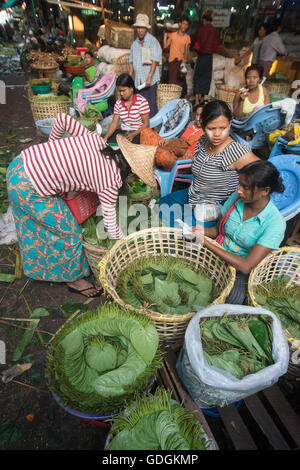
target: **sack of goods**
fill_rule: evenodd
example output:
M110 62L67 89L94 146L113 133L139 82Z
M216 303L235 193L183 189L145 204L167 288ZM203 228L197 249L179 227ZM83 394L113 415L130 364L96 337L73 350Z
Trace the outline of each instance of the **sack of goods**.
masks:
M271 312L262 308L227 304L213 306L200 310L191 320L186 331L184 345L180 352L176 366L177 371L187 390L199 407L206 408L229 405L276 383L280 376L286 373L289 360L289 348L278 318Z

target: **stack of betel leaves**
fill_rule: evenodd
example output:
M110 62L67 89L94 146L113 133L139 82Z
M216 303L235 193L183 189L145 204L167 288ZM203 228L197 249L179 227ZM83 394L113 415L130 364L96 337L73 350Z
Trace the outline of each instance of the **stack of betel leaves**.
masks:
M78 118L76 118L77 121L85 127L90 130L93 131L96 129L96 125L100 116L100 115L97 109L92 105L88 105Z
M87 312L69 321L57 332L48 352L46 370L46 376L49 381L49 388L60 400L67 407L89 413L105 414L118 412L122 408L125 401L132 401L140 394L144 392L156 375L157 369L162 366L162 357L158 347L158 333L148 318L142 315L137 315L111 304L105 303L93 312Z
M149 396L137 399L136 403L117 417L114 421L110 437L110 441L105 450L209 450L211 443L205 436L202 428L192 413L171 399L172 392L158 387L154 395L149 394Z
M264 315L228 315L225 313L222 317L202 318L200 321L200 328L203 352L204 356L208 365L224 370L239 379L241 379L249 374L255 373L274 363L272 355L272 329L271 320Z
M152 187L146 184L140 179L137 179L132 182L128 183L127 184L126 186L130 196L133 199L140 199L145 198L151 194L154 190Z
M137 309L147 307L156 312L173 315L183 315L195 311L195 305L204 307L209 305L219 294L219 289L215 287L208 274L203 268L195 272L194 266L181 258L177 259L171 256L160 255L156 257L152 256L148 257L142 257L131 263L122 271L117 280L116 286L116 290L121 299L126 303Z
M253 290L257 303L264 308L273 312L277 316L281 323L281 325L284 330L288 330L289 334L296 339L300 340L300 290L299 285L288 285L290 278L288 275L282 275L268 283L263 283L255 287Z

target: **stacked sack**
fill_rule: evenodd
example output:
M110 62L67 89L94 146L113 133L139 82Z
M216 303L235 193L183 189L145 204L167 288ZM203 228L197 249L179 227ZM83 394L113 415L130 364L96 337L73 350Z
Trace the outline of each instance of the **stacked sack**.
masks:
M106 45L101 47L100 47L97 53L97 57L100 62L99 68L101 73L104 74L114 72L114 64L116 60L117 59L121 56L125 54L130 52L130 49L122 49L113 47Z

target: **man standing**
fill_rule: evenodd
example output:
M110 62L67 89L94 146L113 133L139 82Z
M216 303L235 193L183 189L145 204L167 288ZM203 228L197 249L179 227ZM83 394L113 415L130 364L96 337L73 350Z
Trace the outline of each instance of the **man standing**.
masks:
M213 58L213 54L216 53L229 57L235 58L236 63L240 61L240 57L232 53L223 47L221 43L219 31L212 25L213 17L213 10L204 10L202 17L203 26L200 27L197 32L197 36L194 48L198 52L198 56L194 73L194 88L195 102L194 107L197 107L199 103L202 103L205 95L209 94L212 76Z
M187 62L188 58L189 48L191 41L190 37L187 33L188 28L189 30L190 23L189 19L185 17L182 17L179 22L179 30L171 33L166 32L164 36L164 49L170 47L169 60L168 80L169 84L175 84L183 87L184 81L184 76L180 73L180 69L182 62Z
M263 40L260 51L260 58L259 63L263 66L264 70L264 76L268 77L271 68L273 63L276 59L277 55L287 55L287 51L283 42L280 36L280 34L282 27L280 20L275 19L269 28L268 36L267 34Z
M162 50L160 45L156 38L147 31L151 28L147 14L137 14L136 23L132 26L136 27L138 36L131 46L130 51L129 63L130 65L129 73L134 79L136 89L137 88L145 83L145 87L139 90L139 94L148 100L150 108L150 118L157 113L156 95L157 85L160 80L160 78L158 66L161 61L162 54Z

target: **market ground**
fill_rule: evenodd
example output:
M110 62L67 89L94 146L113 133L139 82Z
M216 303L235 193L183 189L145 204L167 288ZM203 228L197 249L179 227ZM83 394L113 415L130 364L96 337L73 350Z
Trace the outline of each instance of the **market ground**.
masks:
M0 283L0 340L6 344L6 364L0 363L0 373L12 366L12 355L28 324L17 320L28 318L31 311L38 307L45 307L51 315L41 318L38 328L41 332L40 336L35 335L19 361L21 363L31 363L33 367L5 385L0 379L0 449L17 450L103 450L108 429L92 425L86 427L85 422L67 413L56 403L48 389L44 374L45 359L47 351L46 344L72 313L79 302L79 309L87 299L75 293L70 293L63 284L37 282L24 277L10 284ZM24 147L47 140L37 134L26 93L23 86L27 78L21 74L1 76L7 85L20 85L13 88L7 87L6 104L0 104L0 149L7 149L17 155ZM9 246L0 245L0 272L14 273L17 251L17 245ZM299 387L286 381L281 381L281 386L296 411L300 414L300 409L298 395ZM89 308L93 309L106 299L101 297L87 301ZM216 432L218 431L217 421L213 418ZM223 448L227 448L225 441Z

